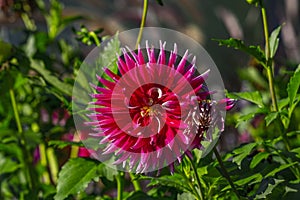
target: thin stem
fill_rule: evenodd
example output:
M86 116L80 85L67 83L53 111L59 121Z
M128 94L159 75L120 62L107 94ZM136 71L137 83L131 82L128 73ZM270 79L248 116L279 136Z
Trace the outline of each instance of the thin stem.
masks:
M237 196L239 198L240 198L239 194L235 187L235 186L228 173L225 167L221 157L217 149L216 148L215 146L213 150L216 157L218 161L224 176L226 178L230 185L233 190Z
M124 188L123 179L124 173L122 172L118 172L120 173L116 176L117 186L117 200L122 200L123 198L123 186Z
M144 28L147 15L148 5L148 0L144 0L143 12L142 16L141 25L140 23L140 28L136 43L136 49L137 49L139 44L141 41L143 32L143 28Z
M272 104L273 110L277 112L278 111L278 107L275 90L274 86L273 73L271 57L270 50L269 32L268 27L267 16L265 7L262 1L262 0L260 2L262 18L263 22L264 33L265 39L265 50L266 58L267 74L269 83L269 87L272 100Z
M199 195L201 200L203 200L203 196L202 192L200 179L196 168L194 164L192 159L188 156L186 156L190 162L192 169L194 172L196 179L197 184L199 189Z
M30 157L31 157L26 148L26 142L25 137L21 123L18 111L17 104L15 98L14 90L11 87L9 91L9 92L12 105L16 122L19 135L20 135L20 146L22 150L23 156L23 160L25 171L26 178L28 182L29 188L32 193L32 199L36 199L37 198L36 194L36 187L34 177L34 171L32 167L32 163L30 159Z
M273 64L270 52L270 45L269 34L267 18L266 10L262 0L260 0L261 11L263 23L264 32L265 40L265 49L266 59L267 75L269 84L269 88L272 101L272 110L276 112L278 112L278 106L277 102L276 93L274 85L273 68ZM285 131L281 128L281 131L280 131L287 150L289 151L290 149L290 145L288 140L285 134ZM283 126L281 121L279 119L279 123L282 128L282 125Z
M135 191L141 191L142 189L139 182L138 181L136 177L133 173L129 173L132 183L134 187Z

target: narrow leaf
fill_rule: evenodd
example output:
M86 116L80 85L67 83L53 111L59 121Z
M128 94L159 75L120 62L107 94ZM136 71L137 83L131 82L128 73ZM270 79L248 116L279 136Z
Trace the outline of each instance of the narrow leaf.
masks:
M297 93L299 89L300 83L300 66L299 64L295 72L294 73L294 74L291 78L288 84L287 89L289 100L290 107L292 106L296 98Z
M278 27L274 30L273 31L271 34L269 39L270 43L270 56L272 59L275 55L278 48L279 43L279 39L278 36L281 30L281 26Z
M250 167L251 169L255 167L263 160L268 158L270 154L266 152L261 152L257 154L253 157L253 158L251 162Z
M241 147L234 150L233 152L235 155L235 156L232 161L233 162L235 162L239 167L241 164L242 160L248 156L252 150L252 149L258 145L257 143L251 143L244 145Z
M281 167L276 168L272 171L268 173L265 177L265 178L273 176L275 176L275 174L292 166L296 164L298 164L298 162L294 162L292 163L286 164L279 166Z

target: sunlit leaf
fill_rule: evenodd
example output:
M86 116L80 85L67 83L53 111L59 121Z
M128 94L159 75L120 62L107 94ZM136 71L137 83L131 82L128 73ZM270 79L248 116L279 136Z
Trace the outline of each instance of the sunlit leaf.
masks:
M253 148L257 146L259 144L255 143L250 143L245 145L244 145L238 148L233 151L234 155L232 162L235 162L239 167L241 164L241 163L245 157L246 158L249 155Z
M226 95L230 98L239 99L243 99L253 103L257 105L261 108L265 106L264 105L262 97L260 93L261 92L256 91L254 92L247 92L233 93L229 93Z
M262 192L256 195L255 198L256 199L265 199L268 197L266 196L272 193L272 192L275 188L275 187L279 186L277 185L281 183L285 180L282 180L274 179L274 183L272 184L273 183L268 183L267 181L267 185L268 184L266 189ZM258 191L260 191L259 189Z
M296 70L290 80L288 84L287 90L289 99L289 103L291 107L294 103L297 93L299 89L300 83L300 66L299 64Z
M97 173L97 164L93 161L81 158L75 158L71 159L64 165L59 173L58 183L57 188L57 193L54 198L55 200L59 200L64 199L68 196L72 194L76 194L81 191L85 189L90 181L98 176Z
M269 153L265 152L259 152L259 153L255 155L252 159L250 166L251 169L257 166L262 160L267 159L270 155Z
M266 122L266 126L268 126L278 117L279 113L277 112L272 112L268 114L265 118Z

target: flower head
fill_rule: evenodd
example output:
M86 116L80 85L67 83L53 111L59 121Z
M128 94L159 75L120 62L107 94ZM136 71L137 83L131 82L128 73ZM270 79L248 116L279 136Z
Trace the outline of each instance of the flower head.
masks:
M100 144L104 144L107 146L100 152L105 155L113 153L116 155L114 164L118 165L122 163L123 167L127 167L131 170L139 173L157 170L165 166L170 165L172 170L174 161L181 162L182 155L186 154L190 155L193 148L200 148L204 132L208 130L216 121L216 117L214 113L217 106L230 101L214 102L209 100L210 93L205 84L205 79L208 77L209 71L202 74L198 74L195 66L196 58L192 59L192 62L188 62L189 55L188 49L180 59L177 53L177 48L174 44L174 50L170 52L165 51L165 44L160 43L160 49L149 48L147 44L144 50L140 48L136 51L130 51L123 50L123 55L119 57L117 62L118 72L114 73L109 69L105 67L104 71L110 78L97 77L101 86L93 85L97 93L91 95L94 100L91 104L95 106L90 109L94 112L88 116L93 121L86 123L93 126L96 133L93 135L101 138Z

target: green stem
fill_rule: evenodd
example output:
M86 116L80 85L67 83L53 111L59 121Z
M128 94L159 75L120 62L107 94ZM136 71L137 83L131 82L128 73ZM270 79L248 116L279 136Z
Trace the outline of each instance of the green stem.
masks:
M136 44L136 49L137 49L139 44L141 41L143 32L143 28L144 28L147 15L148 5L148 0L144 0L143 13L141 22L140 27L140 28L137 39Z
M266 59L267 73L269 84L270 94L271 94L273 110L277 112L278 111L278 107L275 90L274 85L273 74L271 57L270 50L269 32L268 27L267 16L265 7L262 1L262 0L260 2L262 18L263 22L264 33L265 41L265 49Z
M117 186L117 200L122 200L123 198L123 190L124 186L123 181L124 173L122 172L118 172L120 173L116 176Z
M239 199L240 197L238 191L237 191L233 182L230 177L230 176L227 171L225 167L221 157L217 149L216 148L215 146L213 150L216 157L218 161L224 176L226 178L230 185L233 190L237 196Z
M265 47L266 61L267 75L269 84L269 88L272 101L272 110L276 112L278 112L278 106L275 89L274 85L273 68L273 64L270 52L270 45L269 34L267 18L266 10L262 0L260 0L260 4L262 17L263 23L264 32L265 40ZM290 145L288 140L285 134L285 131L281 129L280 134L281 132L281 134L287 150L289 151L290 149ZM280 123L279 121L280 126L283 126L281 121L279 119Z
M199 189L199 195L201 200L203 200L203 196L202 192L200 179L196 168L194 164L192 159L188 156L186 156L190 162L192 169L194 172L196 179L197 184Z
M20 139L20 146L22 150L23 156L23 160L25 171L26 178L28 183L29 189L32 195L31 198L33 199L37 199L36 185L34 184L36 183L34 177L34 170L32 167L32 163L30 159L31 157L26 148L26 142L24 133L22 127L18 111L17 104L15 98L14 90L11 88L10 87L9 92L11 101L13 109L16 122L19 135Z
M132 183L134 187L135 191L142 191L142 189L139 182L138 182L137 178L134 174L130 173L129 173Z

